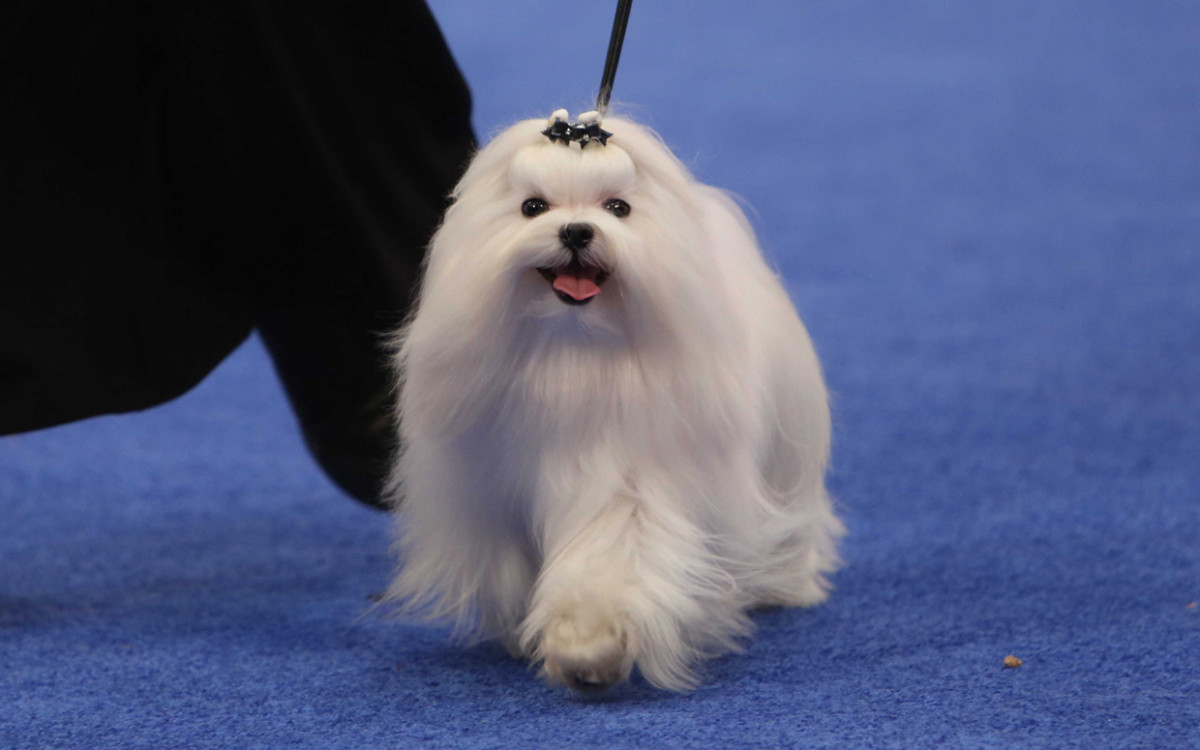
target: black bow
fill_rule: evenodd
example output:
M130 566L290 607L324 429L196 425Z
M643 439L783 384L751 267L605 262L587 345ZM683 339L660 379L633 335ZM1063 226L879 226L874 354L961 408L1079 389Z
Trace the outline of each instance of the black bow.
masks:
M551 142L562 142L565 146L577 141L581 147L586 147L591 141L597 141L604 147L612 133L602 129L598 120L573 124L564 119L556 119L541 133L548 137Z

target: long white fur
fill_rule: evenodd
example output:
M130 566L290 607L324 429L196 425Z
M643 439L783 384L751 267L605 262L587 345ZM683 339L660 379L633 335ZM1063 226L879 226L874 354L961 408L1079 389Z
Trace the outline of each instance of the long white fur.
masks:
M626 678L634 665L656 687L679 690L695 686L700 659L732 649L752 630L746 611L758 605L811 605L826 598L841 528L823 483L830 445L830 417L820 367L808 335L740 209L722 192L698 183L652 132L628 120L609 117L603 126L614 134L607 146L551 143L541 133L543 121L522 121L497 136L472 162L431 245L418 307L397 340L401 450L392 479L400 567L387 595L413 614L456 622L464 635L502 638L514 652L540 662L549 681L566 683L581 673L606 684ZM597 230L587 253L613 271L600 295L584 306L563 305L535 269L563 264L569 255L557 239L560 226L589 221ZM528 197L544 198L552 209L531 220L519 208ZM612 197L629 202L630 216L620 219L602 207Z

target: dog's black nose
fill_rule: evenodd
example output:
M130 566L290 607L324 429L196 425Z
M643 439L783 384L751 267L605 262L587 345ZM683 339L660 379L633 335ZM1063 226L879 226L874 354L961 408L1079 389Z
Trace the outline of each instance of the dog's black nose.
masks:
M594 235L594 231L592 225L587 223L569 223L562 227L559 234L560 240L565 247L574 251L580 251L587 247Z

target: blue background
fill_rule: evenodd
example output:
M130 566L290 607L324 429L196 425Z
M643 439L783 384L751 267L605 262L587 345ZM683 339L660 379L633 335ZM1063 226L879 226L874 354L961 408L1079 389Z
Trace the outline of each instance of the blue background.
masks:
M1183 0L1012 0L999 4L868 0L734 2L638 2L616 85L618 107L656 128L702 179L737 192L756 208L755 224L813 333L835 396L834 488L851 531L833 599L819 609L758 614L759 633L745 653L712 662L705 685L687 696L655 692L638 679L598 702L546 688L495 644L460 650L440 630L386 622L367 608L390 574L387 519L344 498L311 464L261 345L252 339L190 395L159 409L0 440L0 747L659 747L1176 747L1200 745L1200 610L1200 498L1200 4ZM612 3L441 2L433 8L474 92L481 137L518 118L587 108L599 81ZM1025 660L1019 670L1001 667L1007 653Z

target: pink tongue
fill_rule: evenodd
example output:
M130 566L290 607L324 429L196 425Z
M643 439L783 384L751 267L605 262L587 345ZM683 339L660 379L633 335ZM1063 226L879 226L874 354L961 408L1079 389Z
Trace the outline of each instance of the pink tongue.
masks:
M573 275L568 271L563 271L558 273L552 285L555 290L569 296L578 301L582 301L598 295L601 290L599 285L591 278Z

